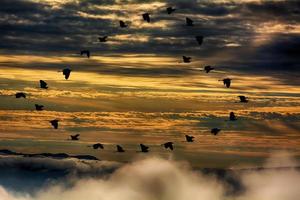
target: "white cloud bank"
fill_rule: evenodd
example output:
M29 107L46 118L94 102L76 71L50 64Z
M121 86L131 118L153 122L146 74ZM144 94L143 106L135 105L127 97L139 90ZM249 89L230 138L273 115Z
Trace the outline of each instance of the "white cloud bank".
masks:
M52 185L42 189L34 195L24 194L18 194L14 192L10 192L3 188L0 188L0 200L80 200L84 199L95 200L180 200L186 199L203 200L229 200L233 199L238 200L297 200L300 195L300 172L293 168L274 168L266 170L261 170L245 171L238 175L245 187L245 192L234 196L229 196L225 194L227 185L219 181L212 176L204 175L191 169L188 165L184 163L161 159L152 157L147 159L141 160L125 165L117 170L108 177L100 178L86 178L78 180L70 187L65 184ZM266 167L278 167L295 166L298 164L290 157L280 155L270 158L267 162Z

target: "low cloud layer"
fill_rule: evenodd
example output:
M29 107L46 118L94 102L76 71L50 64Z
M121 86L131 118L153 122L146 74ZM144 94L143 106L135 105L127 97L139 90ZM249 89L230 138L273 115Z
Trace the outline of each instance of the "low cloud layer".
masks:
M4 200L49 200L58 199L65 200L69 199L80 200L87 197L92 200L105 199L115 200L113 199L135 200L139 199L152 200L157 199L168 200L193 199L220 200L225 199L248 200L294 200L299 197L300 191L297 189L300 183L300 173L295 167L300 165L291 157L285 153L276 153L267 161L263 169L229 170L225 174L225 178L221 178L214 173L203 173L189 167L187 163L151 157L146 159L138 160L132 163L126 164L115 171L105 172L108 176L96 176L95 171L99 164L93 164L94 167L89 167L90 172L95 175L86 177L70 176L63 181L59 180L51 183L43 187L32 193L24 192L18 192L11 189L9 190L4 187L0 187L0 198ZM53 165L53 161L45 161L43 167L51 166L60 171L66 168L70 169L70 161L66 162L59 161L63 167ZM240 188L236 193L231 192L233 185L225 181L231 178L239 182ZM41 161L31 160L31 165L41 165ZM106 169L112 166L112 164L106 163ZM0 166L3 166L3 161L1 161ZM7 159L7 163L12 162ZM20 163L27 162L24 160ZM40 169L39 173L43 170Z

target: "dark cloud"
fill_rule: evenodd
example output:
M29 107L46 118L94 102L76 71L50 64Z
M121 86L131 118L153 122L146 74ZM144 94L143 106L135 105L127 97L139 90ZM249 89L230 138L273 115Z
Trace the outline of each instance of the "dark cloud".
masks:
M64 200L72 198L76 200L88 195L91 200L102 198L118 199L122 198L127 199L139 199L168 198L172 197L178 199L191 197L191 195L203 197L207 199L222 199L226 198L243 199L260 199L263 197L269 199L274 196L274 190L281 199L296 199L299 195L298 187L300 173L299 175L298 161L286 154L278 153L271 157L261 168L231 169L214 169L208 168L199 170L190 168L187 164L170 160L167 160L154 157L136 161L122 166L107 162L91 163L79 163L73 160L65 161L59 161L43 159L0 158L0 168L5 170L0 172L0 190L0 197L12 199L19 199L23 197L27 199L55 199L59 198ZM76 172L84 172L84 176L76 176ZM287 186L288 190L281 188L282 183ZM175 191L173 186L181 186ZM31 170L35 168L34 172Z
M247 3L245 7L247 10L247 12L261 16L265 18L265 20L280 19L291 19L298 20L300 16L298 12L300 9L300 2L295 0L287 1L265 1L258 3L257 2Z
M5 157L0 157L0 185L1 185L8 189L21 192L27 192L31 193L44 186L58 182L64 183L63 182L67 183L67 178L96 177L104 177L116 170L121 164L115 162L101 161L85 161L74 159L64 159L38 158L16 157L8 156Z
M130 19L133 15L135 7L131 10L121 9L125 4L140 3L154 3L150 1L125 1L121 3L111 0L88 0L66 3L56 7L43 3L35 3L31 1L14 0L10 1L6 0L1 2L0 14L2 18L0 25L1 30L0 39L5 42L0 43L0 51L4 54L11 54L15 53L22 54L53 54L66 55L73 54L84 48L90 49L93 55L135 53L143 53L160 54L172 56L190 55L202 60L211 61L220 66L229 66L228 69L249 71L254 73L257 69L270 70L286 70L291 71L298 70L299 57L298 57L299 35L289 33L299 21L299 13L300 7L298 1L267 1L243 3L232 1L217 3L209 1L167 1L166 5L175 6L178 10L170 16L165 13L165 7L149 8L154 22L166 23L167 28L159 27L141 27L131 24L129 29L119 29L118 24L118 18L124 17ZM265 22L282 23L286 28L287 33L278 34L267 43L261 46L252 45L255 38L257 26ZM114 42L105 45L97 43L97 36L102 35L117 36L123 34L130 34L133 39L138 35L149 37L149 41L122 40L116 37L110 41ZM179 74L189 74L184 70L167 70L163 69L140 71L125 71L124 74L158 74L162 73ZM203 47L198 47L194 39L195 35L201 35L205 36ZM195 22L195 27L185 27L185 16L190 16ZM222 61L214 61L217 56L227 52ZM113 13L117 18L106 18ZM109 9L102 7L116 5ZM136 15L140 15L140 9Z

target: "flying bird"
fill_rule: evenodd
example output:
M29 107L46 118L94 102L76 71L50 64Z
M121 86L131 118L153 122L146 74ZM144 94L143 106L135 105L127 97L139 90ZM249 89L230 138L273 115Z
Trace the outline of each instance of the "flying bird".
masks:
M116 145L117 149L117 152L125 152L125 151L120 145Z
M173 12L177 9L171 8L173 7L168 7L166 10L168 14L174 13Z
M127 25L124 21L120 20L119 23L121 28L126 28L127 26Z
M167 142L161 145L165 146L163 147L167 149L168 149L168 148L172 150L174 149L173 144L173 142Z
M99 42L107 42L107 40L108 36L104 36L102 37L98 37Z
M81 55L86 55L88 59L89 57L90 59L90 55L91 55L89 50L81 50L80 55L83 56Z
M72 141L73 140L79 140L79 138L80 134L75 134L77 135L70 135Z
M58 124L59 120L55 119L50 121L49 121L51 125L52 125L54 129L58 129Z
M72 70L68 68L64 68L66 69L62 69L64 70L62 71L64 76L65 76L65 78L67 81L69 77Z
M26 94L22 92L17 92L15 95L16 98L26 98Z
M150 14L148 13L144 13L143 15L142 13L143 20L147 21L149 24L150 20Z
M48 89L48 85L45 81L41 80L40 81L40 88L44 89Z
M202 36L197 36L195 37L197 42L198 42L199 45L202 45L204 37Z
M228 78L224 78L226 79L220 80L218 81L223 81L223 84L228 88L229 88L231 84L231 80L233 79Z
M194 136L186 135L185 135L187 143L188 142L193 142L194 140Z
M237 96L240 98L240 102L245 103L249 102L248 101L247 97L245 96Z
M93 149L98 149L99 148L104 149L104 148L103 144L99 143L94 144L92 145Z
M212 130L211 128L211 133L214 135L216 135L222 130L218 128L213 128Z
M35 104L35 107L37 111L42 111L44 106L43 105Z
M189 26L193 26L194 24L193 25L193 20L187 17L186 18L186 25Z
M229 116L229 120L232 121L236 121L237 119L234 113L235 112L230 112Z
M184 64L185 63L190 63L191 61L191 57L182 56Z
M148 151L149 153L149 147L143 144L140 144L141 152L147 153Z
M205 66L204 69L206 72L207 73L208 73L212 70L214 70L214 68L210 66Z

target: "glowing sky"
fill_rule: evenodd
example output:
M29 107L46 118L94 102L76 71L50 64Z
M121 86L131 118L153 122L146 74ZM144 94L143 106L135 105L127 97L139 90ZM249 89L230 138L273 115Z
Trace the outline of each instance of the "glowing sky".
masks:
M227 167L233 165L255 164L274 150L288 150L300 156L300 90L299 85L300 3L296 1L220 1L174 0L170 1L72 0L59 1L41 0L1 0L0 15L1 38L0 49L0 148L26 152L60 152L96 155L99 159L108 160L127 161L135 157L139 142L149 145L152 153L167 157L172 156L190 161L194 166L209 167ZM176 144L174 153L162 149L161 144L171 140ZM106 148L102 151L96 151L86 146L97 142L105 143ZM73 70L69 80L65 80L60 71L67 66ZM225 88L219 80L228 77L233 79L232 88ZM61 121L59 130L53 130L48 121L57 118ZM122 155L114 153L116 144L122 144L128 152ZM80 57L79 52L83 49L90 49L92 55L90 59ZM249 96L250 103L246 104L238 103L237 95ZM41 78L49 84L49 90L40 90L38 82ZM144 22L140 15L145 12L149 12L152 18L152 23ZM204 35L204 43L200 48L193 38L197 35ZM190 17L196 22L194 27L185 27L185 17ZM227 122L230 111L236 112L238 118L236 122ZM209 129L219 127L223 131L216 137L211 135ZM68 136L77 133L81 134L81 141L69 141ZM180 63L183 55L192 56L192 64ZM202 70L204 65L212 65L217 69L208 74ZM21 91L27 93L27 99L15 99L14 94ZM190 144L183 141L186 134L195 136L195 142ZM166 15L165 10L169 5L179 9L171 15ZM40 112L34 111L34 103L45 105L45 111ZM119 20L124 20L130 25L127 29L118 28ZM108 35L108 43L99 43L97 37Z

